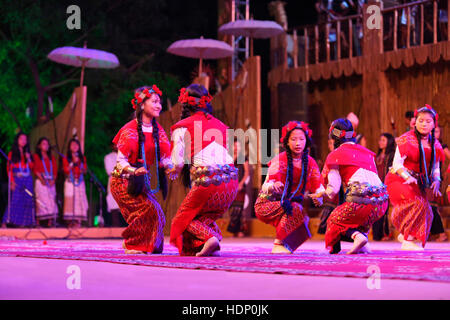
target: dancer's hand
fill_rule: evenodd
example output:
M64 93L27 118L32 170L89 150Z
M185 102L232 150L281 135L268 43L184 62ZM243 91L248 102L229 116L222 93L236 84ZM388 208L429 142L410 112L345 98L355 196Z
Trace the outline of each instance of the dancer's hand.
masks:
M271 189L272 193L280 194L282 193L284 188L284 184L282 182L278 181L277 181L272 185Z
M178 177L178 172L175 167L171 167L173 168L166 168L165 173L166 171L166 175L169 177L170 181L171 179L172 181L177 179Z
M323 202L323 196L325 193L325 191L320 191L320 192L312 194L307 195L312 199L313 203L317 206L322 206Z
M136 169L134 173L137 176L143 175L148 173L148 171L143 167L139 167L141 168Z
M439 197L442 196L441 192L439 191L440 187L440 182L436 180L432 183L431 188L432 192L435 197Z
M413 183L417 184L417 179L411 176L404 182L403 183L403 184L407 184L408 185Z

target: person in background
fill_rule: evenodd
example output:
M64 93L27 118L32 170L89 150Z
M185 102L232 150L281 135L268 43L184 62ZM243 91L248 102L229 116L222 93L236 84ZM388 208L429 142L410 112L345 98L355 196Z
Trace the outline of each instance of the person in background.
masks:
M81 227L81 221L87 221L88 202L87 200L84 176L87 171L87 166L86 159L81 150L80 142L77 139L73 138L69 142L69 147L65 158L63 158L63 167L66 178L64 184L64 212L63 217L69 227Z
M56 200L56 188L55 184L57 175L57 163L53 155L51 154L50 143L49 139L45 137L41 137L38 141L35 152L33 156L34 162L34 167L33 172L37 178L35 182L36 206L36 218L38 224L44 221L48 227L54 226L58 213L58 208Z
M392 164L395 152L396 145L394 136L389 133L381 133L378 143L379 145L379 149L375 160L377 168L378 175L381 181L384 182L386 176ZM373 238L375 241L386 240L390 240L391 238L389 227L389 221L388 216L389 206L385 212L383 216L373 224L372 228L373 234Z
M414 115L414 112L409 110L405 112L405 132L406 132L410 130L414 130L415 125L415 121L416 119Z
M234 141L233 158L235 167L238 169L238 179L239 183L238 188L238 192L234 202L230 205L230 221L227 230L235 235L235 237L244 237L248 231L248 220L251 216L250 207L250 200L249 195L252 185L251 180L252 174L248 159L242 152L241 142L235 137Z
M107 175L108 174L107 197L106 195L107 208L107 212L110 214L108 224L113 227L123 227L127 226L127 225L120 211L120 209L111 192L110 186L111 182L112 173L117 162L117 150L116 146L112 143L112 151L104 157L104 164Z
M327 225L327 221L329 216L334 209L340 204L339 199L339 194L337 194L331 199L324 193L323 200L323 208L321 214L321 220L318 229L317 233L321 234L325 234ZM327 177L327 170L324 165L321 174L325 185L328 184ZM328 147L330 154L334 149L334 140L330 138L328 140Z
M28 137L24 132L19 132L16 136L13 143L12 148L8 155L8 160L7 170L10 186L10 195L8 205L3 216L2 227L6 227L8 225L12 225L16 227L29 227L34 225L34 209L35 211L33 196L33 179L31 172L34 166L30 153L28 141Z
M364 135L360 133L361 134L357 134L356 138L354 139L356 139L356 143L366 148L367 148L367 140Z

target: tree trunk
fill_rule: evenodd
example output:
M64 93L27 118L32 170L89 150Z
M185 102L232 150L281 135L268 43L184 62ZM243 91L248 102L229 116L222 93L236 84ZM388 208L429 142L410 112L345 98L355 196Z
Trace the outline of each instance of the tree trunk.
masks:
M43 107L44 107L45 88L43 87L40 79L39 72L37 65L33 59L29 56L28 58L28 62L34 81L37 93L37 106L36 119L38 124L45 122L47 120L47 116L44 113Z

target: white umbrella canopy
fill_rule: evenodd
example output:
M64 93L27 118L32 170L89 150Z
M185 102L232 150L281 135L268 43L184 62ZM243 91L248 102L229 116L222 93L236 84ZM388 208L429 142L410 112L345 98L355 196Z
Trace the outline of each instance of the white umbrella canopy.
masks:
M225 42L217 40L211 39L206 39L202 38L181 40L175 42L171 44L167 50L167 52L177 55L192 58L196 58L200 59L199 66L199 75L201 74L202 68L202 59L218 59L228 57L233 55L233 49L230 45Z
M277 23L273 21L267 20L251 20L238 20L227 23L221 26L218 31L219 33L227 35L243 36L251 38L251 42L253 38L269 38L280 34L284 32L284 29ZM253 44L251 43L251 56L253 56Z
M93 49L87 49L85 43L84 48L74 47L62 47L54 49L47 57L51 60L58 63L79 67L82 67L82 70L80 82L80 86L83 86L84 70L85 67L92 68L117 68L120 64L117 57L113 54L105 51Z

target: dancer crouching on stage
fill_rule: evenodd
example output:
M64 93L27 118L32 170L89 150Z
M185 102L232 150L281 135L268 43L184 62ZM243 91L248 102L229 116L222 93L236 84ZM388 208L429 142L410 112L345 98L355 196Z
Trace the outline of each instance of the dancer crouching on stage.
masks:
M391 201L394 207L391 216L392 223L400 233L397 239L402 243L401 250L422 251L428 238L432 222L433 215L428 198L432 196L441 196L440 189L440 173L439 162L444 160L444 152L439 142L435 139L434 132L438 119L438 113L427 105L415 111L416 122L414 128L396 139L397 146L391 170L386 177L386 182ZM416 245L413 240L419 240L423 246Z
M169 169L173 168L170 158L170 143L164 130L156 120L161 111L161 98L162 92L154 85L150 87L140 87L135 92L135 97L132 101L133 107L136 111L136 119L131 120L121 128L113 140L118 150L117 163L113 171L110 186L111 192L118 205L123 216L128 225L121 235L124 239L123 246L126 254L162 253L163 249L165 217L160 205L154 195L160 187L165 199L167 191L167 182L162 168ZM157 172L157 188L152 191L149 171L149 167L156 162Z
M233 159L227 151L227 126L212 116L211 96L206 88L197 84L193 84L180 90L179 101L183 108L181 120L171 127L173 145L172 158L177 173L183 170L183 183L187 187L193 186L179 208L172 222L170 238L170 242L178 248L180 255L202 256L217 255L220 248L219 242L222 238L221 232L215 221L227 211L236 196L238 188L238 175L233 163ZM185 157L189 160L190 164L184 164Z
M310 196L316 202L318 198L326 194L329 198L333 198L343 186L345 196L344 203L338 206L330 215L327 221L327 227L325 235L326 247L332 255L341 251L340 241L346 239L353 239L354 246L346 254L366 253L370 251L364 246L368 243L367 234L373 223L383 216L388 205L388 195L385 187L378 176L375 161L375 153L355 143L355 134L351 122L346 119L338 119L332 122L330 130L330 138L334 139L335 150L328 155L323 172L326 176L328 183L325 191Z
M282 128L282 136L280 140L286 150L278 155L269 162L268 174L255 204L255 213L257 218L266 223L276 227L276 237L273 248L271 253L292 253L305 241L311 237L308 227L309 218L303 208L302 203L305 192L318 193L324 190L321 184L321 178L318 166L314 159L309 156L309 150L312 132L304 122L291 121Z

